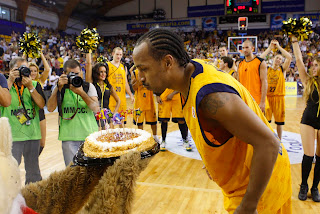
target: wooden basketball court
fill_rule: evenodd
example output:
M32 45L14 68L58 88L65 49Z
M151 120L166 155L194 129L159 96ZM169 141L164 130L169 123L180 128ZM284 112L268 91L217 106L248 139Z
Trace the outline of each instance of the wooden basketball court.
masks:
M133 207L133 214L174 214L178 213L185 214L227 213L223 207L223 196L221 191L217 185L209 179L204 169L201 161L180 156L167 151L161 152L154 157L146 169L141 174L138 180L136 190L136 196ZM43 178L47 178L52 172L64 169L64 165L61 144L58 140L58 113L51 113L46 115L47 121L47 136L46 145L40 157L40 167ZM320 213L320 203L315 203L309 198L304 202L300 201L297 196L299 191L299 185L301 181L301 164L291 165L292 173L292 185L293 193L292 197L293 205L293 213L298 214L303 214ZM283 130L296 133L300 132L299 126L301 117L305 104L302 97L286 97L286 124ZM168 132L178 130L178 125L169 122ZM21 177L23 181L25 175L23 161L20 167L21 171ZM312 186L313 168L309 180L309 186ZM145 126L145 130L152 132L150 126ZM129 109L133 106L129 100L127 101ZM160 124L158 126L158 135L161 136ZM129 121L128 127L134 127L132 123ZM275 124L271 125L275 128Z

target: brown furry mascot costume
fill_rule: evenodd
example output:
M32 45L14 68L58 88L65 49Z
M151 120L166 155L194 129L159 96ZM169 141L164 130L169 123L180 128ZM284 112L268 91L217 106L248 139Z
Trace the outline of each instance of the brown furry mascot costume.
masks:
M140 152L131 152L122 156L111 166L102 166L82 167L78 166L72 167L68 166L65 170L53 173L45 180L30 184L21 189L19 169L16 160L12 157L11 150L12 144L11 129L7 118L0 118L0 130L1 134L0 143L0 206L1 214L24 214L28 213L51 214L74 214L78 212L85 214L117 214L130 213L132 203L134 195L134 190L135 182L142 170L144 170L151 158L141 160Z

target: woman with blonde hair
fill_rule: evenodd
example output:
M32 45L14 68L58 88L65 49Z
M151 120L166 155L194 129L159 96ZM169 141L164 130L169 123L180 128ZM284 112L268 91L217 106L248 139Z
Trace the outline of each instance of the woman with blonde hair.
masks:
M30 76L32 80L39 82L43 89L43 86L49 75L50 69L51 69L44 55L41 50L41 59L43 63L44 67L44 70L40 76L39 69L39 68L36 63L30 62L29 64L29 68L31 72ZM39 114L41 133L42 137L40 141L40 153L39 153L40 155L45 145L46 137L46 121L44 111L45 110L41 109L39 110Z
M311 190L312 199L316 202L320 202L320 197L318 189L318 185L320 180L320 119L319 111L320 112L319 98L320 76L320 57L315 58L312 63L312 75L309 75L306 70L304 65L300 48L298 43L298 39L294 36L292 36L292 45L300 77L305 89L304 96L306 100L306 107L302 116L300 127L301 136L304 153L302 164L302 181L298 197L303 201L307 199L308 187L307 181L312 167L312 163L315 155L316 161L314 169L314 173L313 184ZM317 136L317 143L316 152L315 150L315 133Z

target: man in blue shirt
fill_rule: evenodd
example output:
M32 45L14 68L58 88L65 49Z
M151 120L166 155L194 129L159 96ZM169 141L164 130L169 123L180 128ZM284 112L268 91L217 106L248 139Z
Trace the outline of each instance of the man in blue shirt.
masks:
M7 81L4 75L0 73L0 106L6 107L10 106L11 102L11 96L8 89Z

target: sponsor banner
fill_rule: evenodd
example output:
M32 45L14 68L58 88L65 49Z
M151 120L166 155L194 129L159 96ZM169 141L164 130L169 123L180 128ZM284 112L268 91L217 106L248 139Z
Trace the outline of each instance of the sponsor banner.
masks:
M270 28L273 30L277 29L281 29L282 25L283 25L283 21L286 21L287 17L287 15L285 14L271 14L270 17Z
M198 6L196 6L188 7L187 11L188 15L188 17L193 17L210 16L223 16L225 12L225 8L224 4L218 4L216 5Z
M312 22L313 23L313 27L314 27L318 24L320 24L320 13L310 13L306 14L293 14L293 18L299 19L301 17L305 17L309 18Z
M195 26L195 20L178 20L174 21L170 21L156 22L143 23L127 24L127 30L135 30L148 29L158 27L186 27Z
M295 96L297 95L297 82L285 82L286 95Z
M276 1L270 1L268 2L262 1L261 9L261 13L274 13L291 12L295 12L304 11L305 7L305 0L280 0Z
M202 28L205 30L214 30L217 26L217 18L215 17L210 17L206 18L202 18Z

